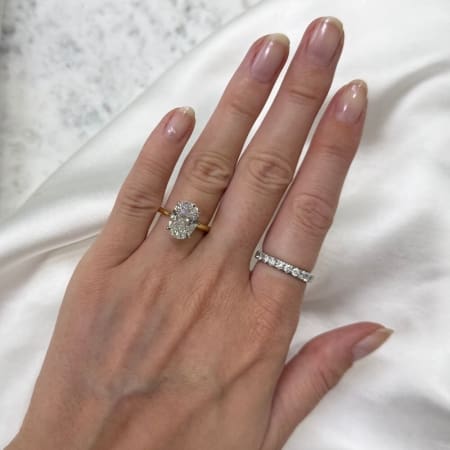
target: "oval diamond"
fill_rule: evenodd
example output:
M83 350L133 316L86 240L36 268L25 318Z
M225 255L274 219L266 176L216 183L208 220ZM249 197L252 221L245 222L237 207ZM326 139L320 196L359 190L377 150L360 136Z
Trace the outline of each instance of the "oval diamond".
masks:
M195 203L187 201L179 201L175 206L170 216L167 228L172 236L178 239L185 239L190 237L197 226L199 218L199 210Z

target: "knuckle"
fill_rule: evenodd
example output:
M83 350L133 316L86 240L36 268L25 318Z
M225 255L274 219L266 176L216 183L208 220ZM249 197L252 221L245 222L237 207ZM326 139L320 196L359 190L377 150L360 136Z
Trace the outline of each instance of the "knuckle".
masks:
M118 196L118 205L119 209L125 216L142 218L142 216L146 216L150 213L157 210L159 206L160 200L155 194L146 190L144 186L135 181L131 181L122 189Z
M297 105L304 106L308 107L315 106L323 101L324 95L323 89L315 83L311 82L307 83L303 81L302 83L297 83L293 82L289 83L286 87L286 92L288 99Z
M140 178L144 180L148 180L153 179L157 181L163 180L169 177L171 172L171 168L164 164L162 160L154 157L152 154L144 149L139 156L136 163L136 171L135 175Z
M119 210L127 216L134 217L142 217L143 214L147 215L153 211L156 211L159 206L160 200L158 193L152 186L159 187L170 175L170 169L160 162L151 157L147 152L143 151L139 156L133 169L124 184L118 195L117 199Z
M340 164L343 163L347 166L351 160L351 149L342 142L334 141L321 141L317 143L317 147L324 156L334 162L334 161Z
M318 238L322 238L332 225L334 214L334 208L322 197L318 195L309 193L301 193L295 197L292 203L292 214L294 222L294 226L298 228L301 232L305 232L308 235Z
M294 173L294 169L289 162L284 159L276 152L262 152L254 151L254 155L248 156L247 165L248 181L253 190L264 195L268 193L280 193L284 192L292 180Z
M231 163L224 155L217 151L200 151L190 155L186 161L186 166L182 171L183 175L188 179L189 183L201 192L213 194L220 194L226 189L233 174L233 168Z
M351 364L351 361L343 360L338 363L329 363L334 359L330 353L330 348L324 345L318 340L312 340L305 345L302 350L302 354L307 354L311 362L310 366L312 369L310 375L310 383L314 392L320 397L324 396L329 391L337 384Z
M341 370L334 366L333 365L319 364L316 368L312 375L312 379L313 389L321 396L325 395L329 391L338 383L343 374Z
M231 95L229 103L229 110L232 115L237 116L238 119L251 120L252 122L257 115L259 108L255 101L256 96L250 96L248 90L248 86L242 86L238 88Z
M320 358L320 360L317 364L311 375L311 382L313 389L318 395L322 397L329 391L335 387L341 378L344 373L345 369L338 365L332 364L328 364L325 358Z

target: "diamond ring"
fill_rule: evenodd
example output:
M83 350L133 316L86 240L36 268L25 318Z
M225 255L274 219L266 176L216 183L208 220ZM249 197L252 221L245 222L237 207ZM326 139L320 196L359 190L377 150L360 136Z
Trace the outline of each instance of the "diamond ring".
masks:
M178 201L176 204L172 212L162 207L157 208L159 212L169 217L169 221L166 228L172 236L178 239L185 239L190 237L196 228L207 233L210 229L210 226L198 222L200 213L199 209L195 203L187 201Z
M256 250L255 257L257 261L262 262L283 272L297 279L306 283L311 281L313 277L311 273L305 270L288 263L276 257L270 255L266 253L261 250Z

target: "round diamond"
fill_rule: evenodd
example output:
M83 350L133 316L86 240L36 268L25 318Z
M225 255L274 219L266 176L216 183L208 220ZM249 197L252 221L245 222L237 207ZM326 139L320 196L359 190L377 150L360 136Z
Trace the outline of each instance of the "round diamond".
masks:
M274 257L270 256L269 256L268 260L268 264L274 266L276 261Z
M199 218L199 210L195 203L187 201L179 201L175 206L170 216L167 228L172 236L178 239L185 239L190 237L197 226Z
M308 282L312 280L312 275L309 273L304 271L303 273L303 277L306 282Z
M275 264L275 267L278 269L283 269L284 265L284 262L280 260L277 260Z
M295 277L299 277L300 273L300 269L299 269L295 267L296 268L293 268L291 272Z
M284 272L286 273L290 273L292 271L293 267L292 265L288 264L287 263L284 267Z
M302 271L299 278L303 280L303 281L307 281L309 277L308 278L308 273L307 273L304 271Z

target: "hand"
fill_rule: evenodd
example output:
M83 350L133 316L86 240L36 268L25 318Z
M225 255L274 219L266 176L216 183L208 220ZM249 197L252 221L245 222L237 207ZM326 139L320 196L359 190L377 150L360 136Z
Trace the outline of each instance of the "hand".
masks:
M311 271L335 211L342 184L359 143L367 105L367 90L363 81L353 81L339 90L325 110L298 174L294 173L301 149L330 86L343 43L341 23L333 19L318 19L308 27L269 112L237 165L236 162L247 136L288 56L288 40L282 35L265 36L255 42L232 78L213 115L185 161L166 206L172 209L178 200L193 200L200 208L200 223L208 223L219 207L209 234L196 229L189 239L177 240L166 229L168 218L158 213L170 174L195 124L192 110L183 108L170 111L152 132L123 185L104 229L79 263L68 286L52 339L21 429L8 449L183 450L219 449L279 450L299 423L356 360L378 347L391 333L379 324L367 322L346 326L314 338L285 366L289 345L297 326L305 283L262 263L248 270L255 248L284 194L288 191L264 239L264 251Z

